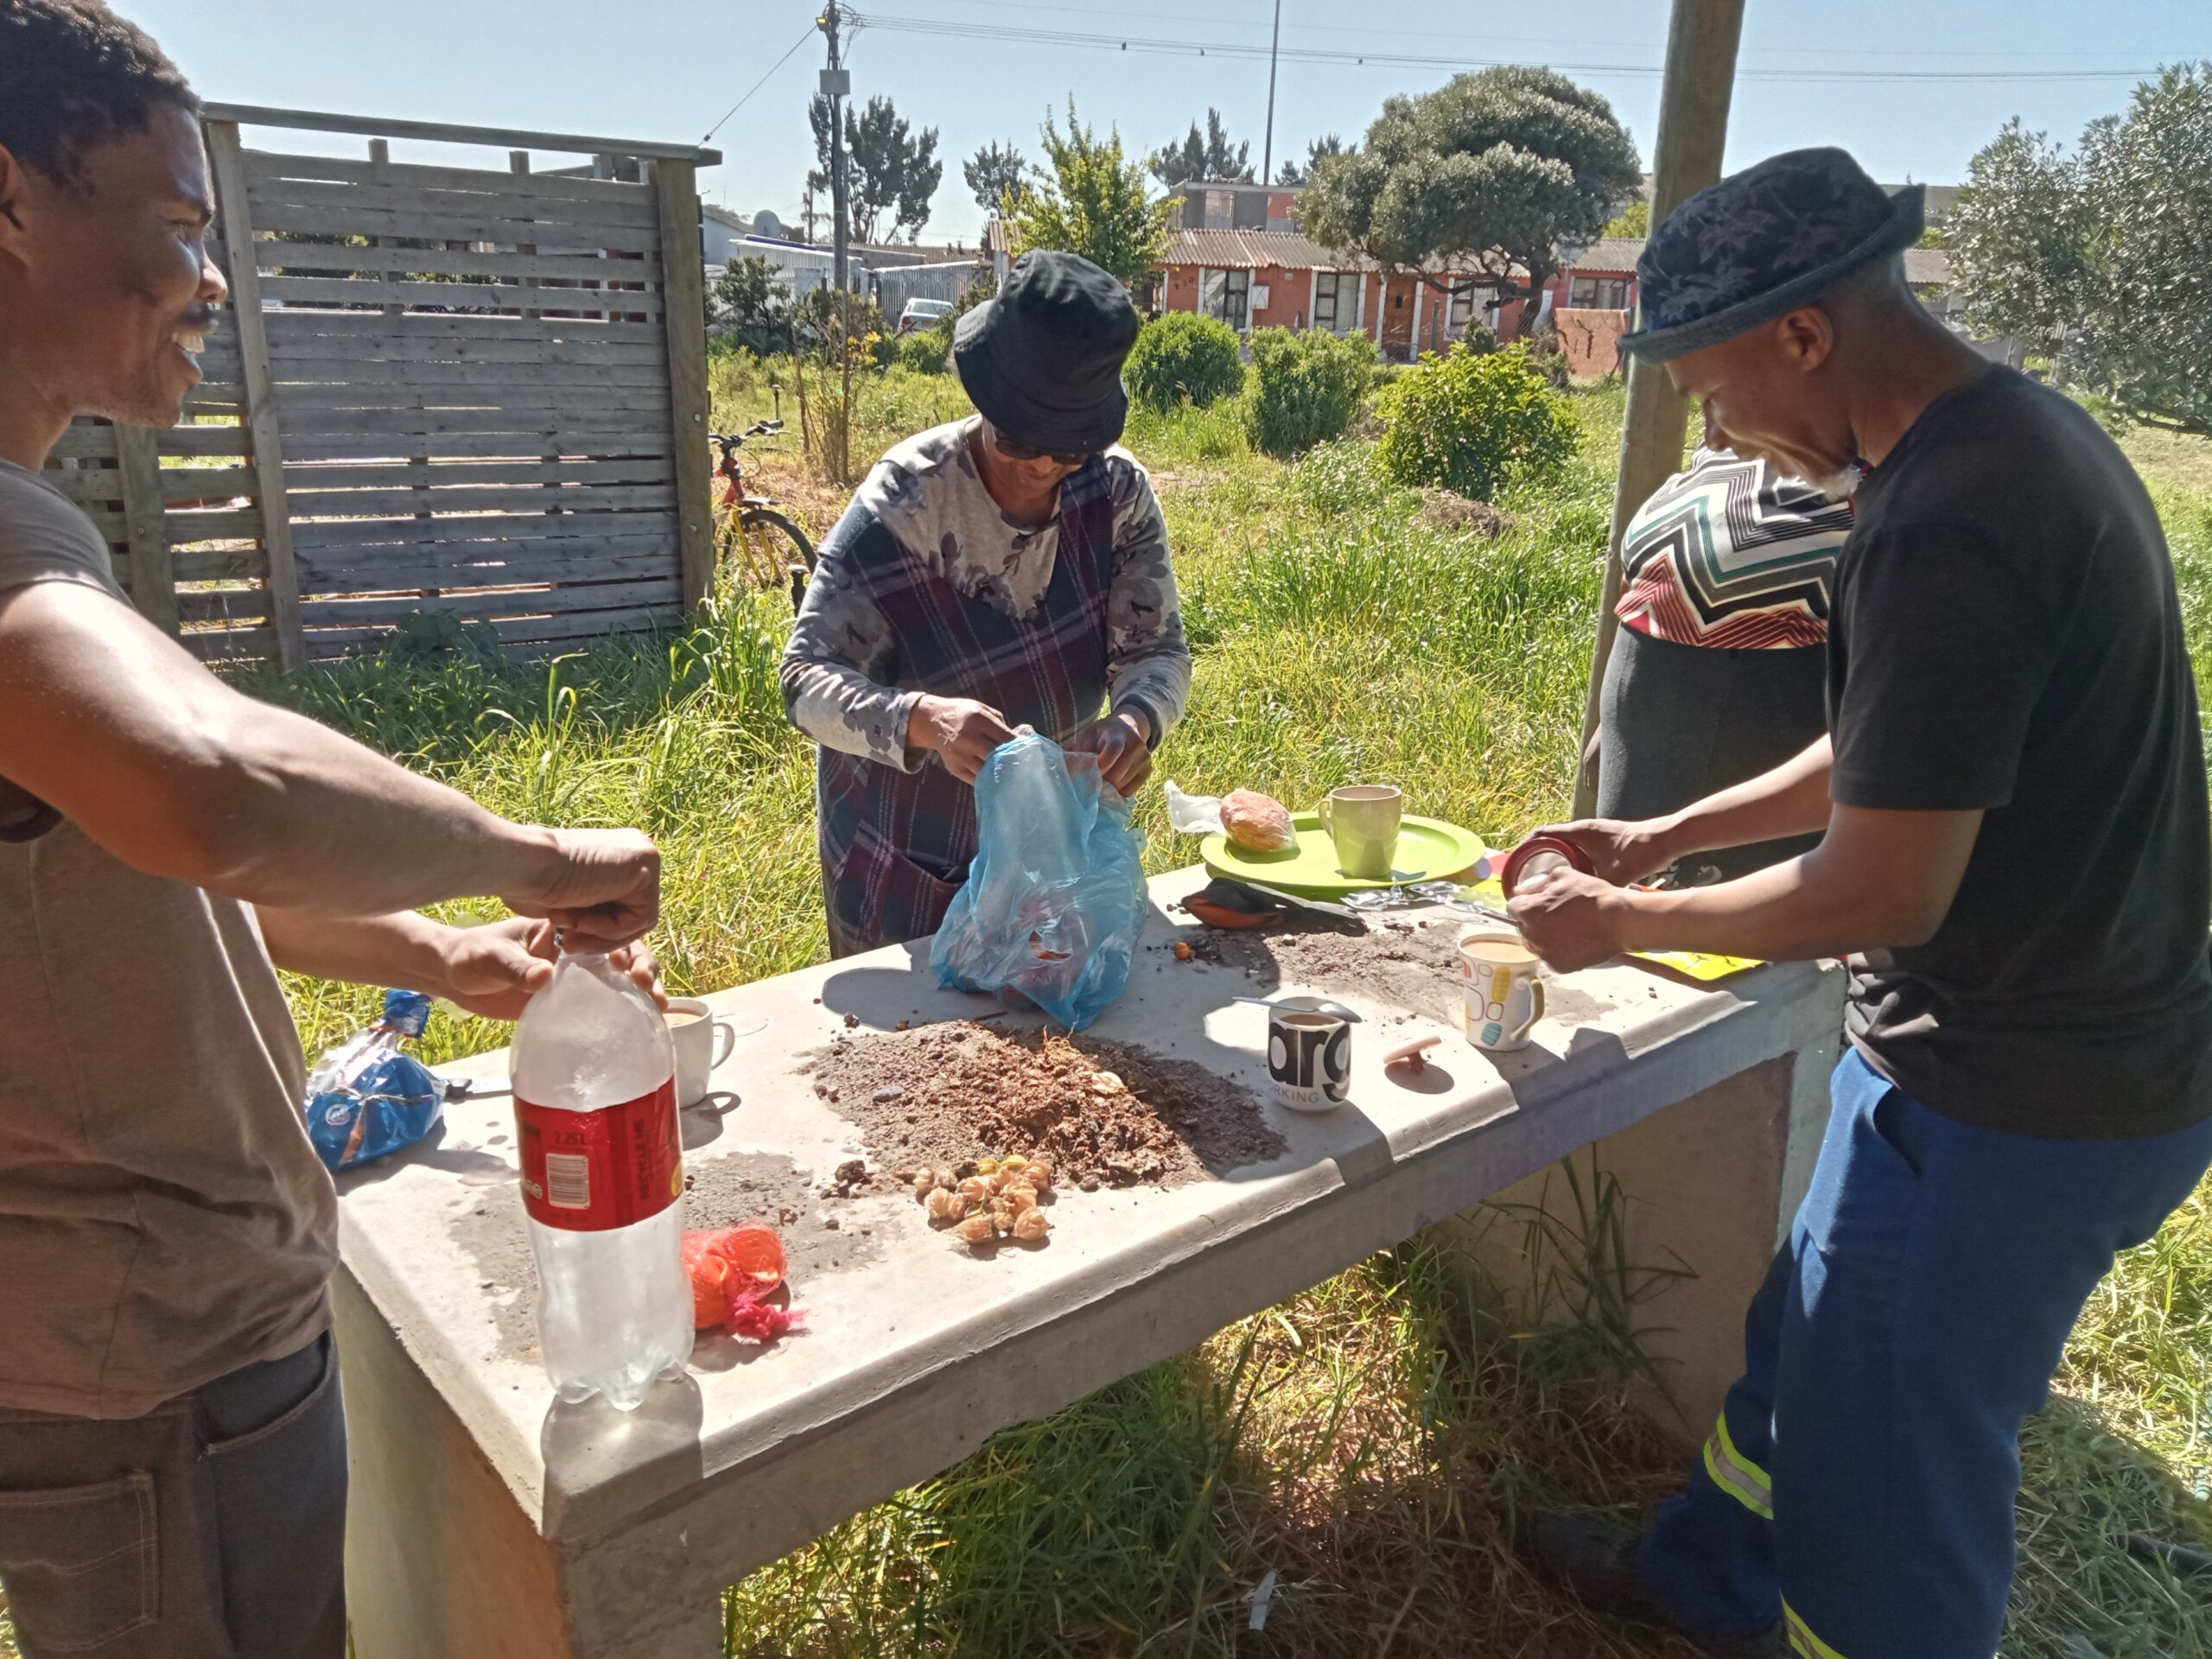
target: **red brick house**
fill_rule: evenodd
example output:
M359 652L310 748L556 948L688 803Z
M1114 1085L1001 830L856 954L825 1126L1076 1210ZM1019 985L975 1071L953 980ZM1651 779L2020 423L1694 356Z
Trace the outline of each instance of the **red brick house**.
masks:
M1493 309L1483 290L1464 291L1475 273L1434 271L1424 278L1408 275L1388 277L1366 257L1325 248L1294 230L1179 230L1161 260L1151 299L1151 308L1212 315L1245 334L1255 327L1326 328L1337 334L1364 333L1390 360L1408 361L1419 352L1442 350L1465 334L1471 321L1490 324Z
M1289 226L1295 189L1193 184L1179 188L1187 227L1194 217L1208 222L1176 231L1147 292L1135 295L1141 308L1212 315L1247 334L1254 327L1319 328L1366 334L1390 361L1409 361L1420 353L1445 350L1478 321L1509 342L1527 333L1529 303L1518 298L1498 304L1495 283L1472 270L1385 276L1364 255L1323 247ZM1613 372L1620 366L1618 343L1636 303L1635 262L1642 238L1602 238L1545 285L1535 313L1556 327L1575 375L1589 377ZM995 220L988 227L988 246L1001 278L1009 260L1006 226ZM1232 227L1231 219L1249 220L1255 228Z

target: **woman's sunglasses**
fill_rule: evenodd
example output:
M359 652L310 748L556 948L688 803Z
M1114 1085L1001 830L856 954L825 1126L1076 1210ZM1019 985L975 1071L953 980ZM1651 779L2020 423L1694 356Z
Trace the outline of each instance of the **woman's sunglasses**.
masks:
M1000 454L1008 461L1025 462L1048 459L1060 465L1071 467L1079 467L1091 457L1087 454L1066 454L1048 452L1017 442L994 429L995 445Z

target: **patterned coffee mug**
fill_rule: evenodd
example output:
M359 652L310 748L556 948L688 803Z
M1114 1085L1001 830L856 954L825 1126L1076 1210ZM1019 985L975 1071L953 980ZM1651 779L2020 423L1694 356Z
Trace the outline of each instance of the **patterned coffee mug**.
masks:
M1303 1112L1326 1112L1344 1101L1351 1084L1351 1022L1330 1014L1299 1008L1270 1008L1268 1030L1268 1069L1279 1099L1286 1108Z
M1463 934L1459 942L1466 1034L1471 1044L1491 1052L1507 1052L1525 1046L1545 1009L1544 985L1539 975L1540 960L1516 932L1503 930L1478 930Z

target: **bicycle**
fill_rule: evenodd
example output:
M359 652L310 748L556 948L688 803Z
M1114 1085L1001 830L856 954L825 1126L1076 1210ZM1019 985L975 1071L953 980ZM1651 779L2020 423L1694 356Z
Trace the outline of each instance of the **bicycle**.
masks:
M763 588L787 584L795 611L801 606L816 561L816 551L809 537L768 498L746 493L744 469L737 454L749 438L779 436L785 425L781 418L759 421L741 434L708 434L709 440L720 448L721 458L715 472L722 486L716 503L715 553L717 570L727 565L741 580Z

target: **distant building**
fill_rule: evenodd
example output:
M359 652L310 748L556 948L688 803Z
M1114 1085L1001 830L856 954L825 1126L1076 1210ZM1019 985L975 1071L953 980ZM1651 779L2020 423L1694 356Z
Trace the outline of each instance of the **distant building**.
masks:
M1167 194L1183 204L1180 227L1188 230L1244 230L1287 232L1295 229L1291 208L1303 187L1238 183L1192 182L1173 187Z

